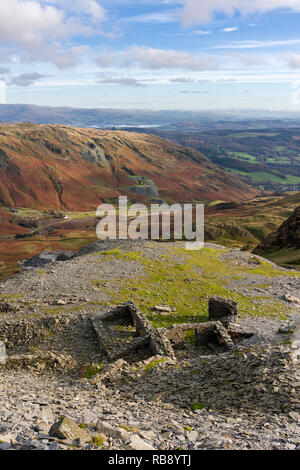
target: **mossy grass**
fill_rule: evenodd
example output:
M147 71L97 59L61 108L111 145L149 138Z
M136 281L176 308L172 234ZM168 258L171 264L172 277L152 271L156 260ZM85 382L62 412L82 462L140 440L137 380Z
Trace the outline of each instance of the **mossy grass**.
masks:
M101 373L103 366L103 364L96 365L92 364L93 365L88 366L84 374L84 378L89 379L90 379Z
M98 447L102 447L103 446L103 442L104 442L102 437L100 436L93 436L91 442L94 445Z
M272 301L268 296L249 296L233 291L228 287L233 279L246 279L251 275L270 278L293 274L283 272L267 261L261 260L257 266L237 265L229 260L221 259L229 250L206 247L199 251L187 251L177 244L167 246L161 258L154 260L139 252L124 252L120 250L113 250L109 252L112 257L120 260L132 259L143 265L145 273L137 278L131 278L130 283L125 279L118 280L113 291L109 291L113 303L118 304L124 302L124 299L131 299L138 305L155 327L167 327L171 325L190 322L198 323L208 321L208 298L216 295L237 301L239 305L239 313L241 317L248 315L255 317L266 317L286 319L289 309L280 301ZM153 314L153 306L158 304L166 304L175 310L169 315Z
M133 433L138 431L138 428L136 427L131 427L124 425L120 425L119 427L127 431L128 432L129 432Z
M150 371L158 365L166 361L166 359L158 359L160 360L153 361L146 366L144 370L145 372L149 372Z
M205 409L207 406L206 404L202 403L194 403L190 405L190 408L192 411L201 410Z

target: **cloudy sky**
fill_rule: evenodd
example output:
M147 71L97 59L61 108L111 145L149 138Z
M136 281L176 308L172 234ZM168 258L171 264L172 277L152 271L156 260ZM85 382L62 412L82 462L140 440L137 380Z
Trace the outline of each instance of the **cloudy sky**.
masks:
M169 109L268 109L300 111L300 0L0 0L0 103L27 103L58 106Z

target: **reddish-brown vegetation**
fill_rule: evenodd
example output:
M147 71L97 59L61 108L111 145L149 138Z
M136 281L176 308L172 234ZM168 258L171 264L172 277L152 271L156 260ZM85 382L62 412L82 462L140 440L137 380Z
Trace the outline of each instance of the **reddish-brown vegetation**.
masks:
M0 125L0 202L6 206L13 207L27 207L44 210L55 209L84 211L95 209L100 202L112 200L120 194L127 194L131 200L149 201L153 198L152 189L148 187L149 181L156 186L158 192L157 197L168 202L174 201L245 200L257 195L257 191L243 183L237 178L226 174L197 151L185 148L155 136L116 131L105 131L71 128L55 125L46 125L18 124L18 125ZM146 182L137 181L136 177L143 177Z

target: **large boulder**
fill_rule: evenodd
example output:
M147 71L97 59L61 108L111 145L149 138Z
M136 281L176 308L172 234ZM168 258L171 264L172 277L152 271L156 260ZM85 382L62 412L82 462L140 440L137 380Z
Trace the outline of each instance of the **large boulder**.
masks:
M54 423L49 432L49 435L63 440L66 439L72 441L79 439L84 442L88 442L91 440L91 436L83 429L81 429L71 418L65 417L58 421L59 422Z

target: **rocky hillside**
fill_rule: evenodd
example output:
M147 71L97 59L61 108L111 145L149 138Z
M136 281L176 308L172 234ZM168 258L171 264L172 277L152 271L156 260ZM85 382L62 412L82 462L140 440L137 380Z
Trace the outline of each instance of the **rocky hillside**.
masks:
M68 450L72 449L147 450L245 449L290 450L300 448L299 409L299 368L289 343L299 338L299 302L300 274L280 268L254 255L214 245L206 245L201 251L187 252L181 242L171 243L122 241L107 241L89 245L70 260L52 262L24 271L0 283L0 341L4 341L7 354L6 363L0 366L0 395L1 405L0 450Z
M276 258L284 256L288 257L293 256L294 264L300 264L300 206L295 209L295 210L291 216L279 227L277 231L273 233L261 244L256 249L254 253L263 254L269 257Z
M240 201L252 198L257 192L243 183L238 178L229 176L212 163L198 151L185 148L155 136L115 131L104 131L72 128L56 125L35 125L26 123L15 125L0 125L0 203L5 206L44 209L93 210L102 202L110 202L120 194L127 194L131 201L188 201L233 200Z

